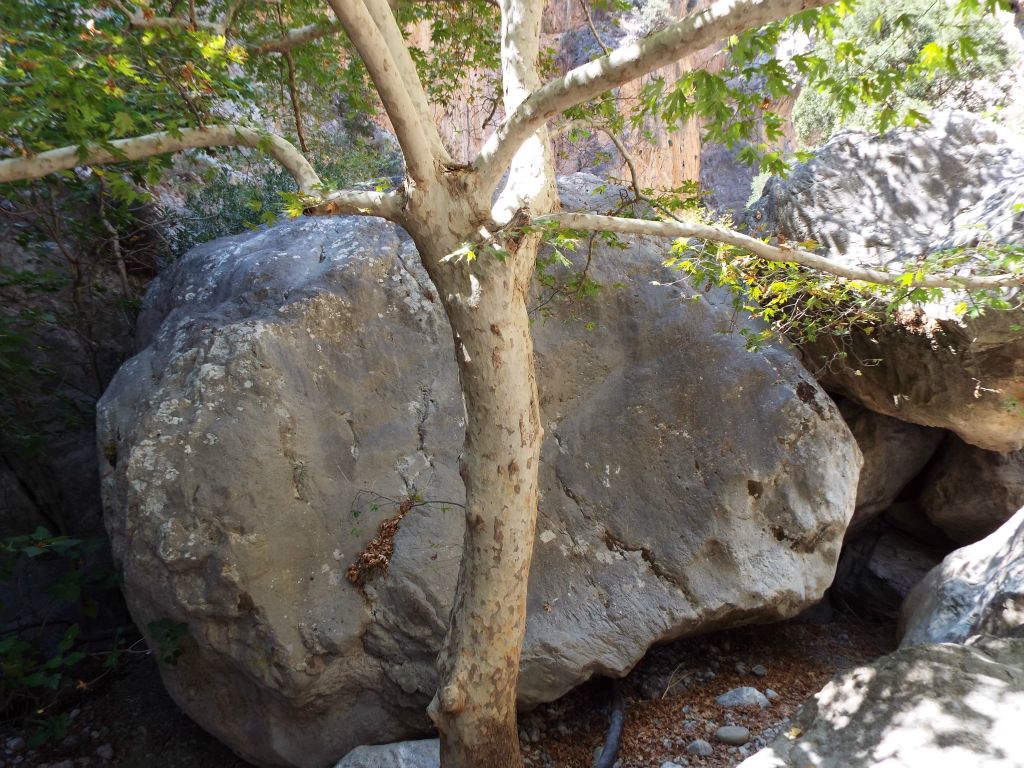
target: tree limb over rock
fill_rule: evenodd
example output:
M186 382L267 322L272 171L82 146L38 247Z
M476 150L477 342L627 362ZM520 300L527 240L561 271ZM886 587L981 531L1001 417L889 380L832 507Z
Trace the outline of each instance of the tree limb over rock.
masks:
M823 256L785 245L774 245L726 227L696 222L670 221L658 221L579 213L559 213L534 218L532 224L545 224L553 222L569 229L676 238L695 238L727 244L742 248L771 261L796 264L825 273L852 280L881 285L902 285L907 279L904 275L862 267L843 265ZM1024 272L979 276L912 276L909 285L928 288L967 289L994 289L1024 285Z

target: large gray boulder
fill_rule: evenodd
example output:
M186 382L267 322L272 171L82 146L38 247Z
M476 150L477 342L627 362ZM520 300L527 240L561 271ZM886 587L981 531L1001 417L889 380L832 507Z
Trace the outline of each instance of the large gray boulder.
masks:
M924 480L920 503L927 517L951 539L960 544L969 544L978 541L993 532L1024 505L1024 451L1001 453L983 450L951 438L943 447L938 458L929 468Z
M897 651L870 664L837 675L793 716L791 728L758 753L740 764L740 768L1019 768L1024 762L1024 742L1019 735L1024 711L1024 639L978 638L974 645L925 645Z
M842 263L899 271L935 251L986 241L1024 243L1024 211L1014 209L1024 198L1024 138L964 111L933 114L932 125L922 130L899 129L880 137L843 132L823 146L812 161L795 166L787 179L771 179L747 218L753 228L796 241L813 240L825 247L828 256ZM824 384L876 411L909 422L951 429L967 442L992 451L1013 451L1024 447L1024 355L1024 310L992 311L973 321L959 321L950 310L961 298L952 294L943 302L925 305L868 334L857 332L842 338L823 336L803 347L813 370L820 370Z
M457 471L464 419L449 328L410 242L381 220L305 219L199 247L176 263L152 288L140 326L143 351L123 367L100 404L99 421L107 522L131 611L139 626L182 624L187 631L179 664L162 669L168 690L185 711L247 759L262 765L324 766L361 744L401 740L430 730L424 709L435 689L434 659L446 628L463 539L462 486ZM785 348L745 352L727 295L691 301L687 290L663 285L677 278L660 266L661 251L638 242L624 251L597 250L590 274L606 286L597 299L536 316L535 337L544 427L540 506L520 692L523 706L553 699L595 674L624 675L653 643L709 629L792 616L818 599L830 583L854 501L861 454L832 402ZM597 179L578 176L562 189L570 205L590 201ZM365 553L387 566L369 570L360 588L346 581L346 570ZM372 539L406 499L413 505L394 532Z
M1024 507L997 530L979 542L952 552L911 591L902 608L900 625L901 647L933 642L963 642L975 634L1024 637Z

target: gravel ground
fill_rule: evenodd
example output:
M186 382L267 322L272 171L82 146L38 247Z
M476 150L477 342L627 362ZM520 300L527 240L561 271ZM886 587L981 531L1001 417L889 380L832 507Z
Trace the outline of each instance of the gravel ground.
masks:
M775 625L745 628L677 641L654 649L620 685L625 704L625 722L619 768L724 768L735 765L787 727L786 718L836 672L874 659L895 649L893 626L837 622L822 625L793 620ZM111 766L122 768L241 768L249 766L183 715L165 693L153 657L130 660L100 686L72 706L73 722L65 742L30 751L18 743L22 735L0 724L0 768L77 768ZM605 736L610 684L595 680L560 700L521 716L521 735L527 767L590 768ZM766 707L725 709L714 700L729 690L746 687L777 694ZM733 725L748 729L752 738L745 746L730 746L716 739L719 726Z

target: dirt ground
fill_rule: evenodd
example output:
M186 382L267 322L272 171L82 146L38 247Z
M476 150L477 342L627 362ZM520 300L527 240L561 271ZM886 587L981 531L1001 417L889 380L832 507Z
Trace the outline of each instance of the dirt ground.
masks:
M665 762L704 768L723 768L736 764L786 728L786 718L836 672L870 661L894 649L894 632L891 626L838 621L821 625L796 620L773 625L744 628L676 641L653 649L620 686L626 712L620 757L621 768L659 768ZM241 768L249 766L182 714L164 691L152 656L132 660L72 706L73 722L65 741L32 751L2 749L18 733L0 725L0 768L79 768L105 766L124 768ZM605 737L610 683L596 680L553 703L521 716L521 738L528 767L590 768ZM724 710L713 703L716 696L742 685L778 693L767 708ZM715 730L725 723L748 727L752 740L740 749L715 742ZM703 758L687 753L687 747L697 738L709 742L714 754Z

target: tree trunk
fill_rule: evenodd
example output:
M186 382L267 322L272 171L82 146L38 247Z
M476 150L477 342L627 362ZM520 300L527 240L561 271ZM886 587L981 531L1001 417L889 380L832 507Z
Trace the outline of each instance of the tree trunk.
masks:
M530 237L522 243L510 243L503 259L491 253L455 263L424 259L443 300L454 336L467 417L465 447L460 469L466 488L466 529L460 573L446 641L439 658L439 687L429 712L441 734L441 764L447 768L517 768L521 766L516 721L516 696L519 664L525 628L527 584L533 546L538 496L538 465L542 437L532 344L526 301L537 241Z
M438 660L438 689L428 711L441 735L442 768L522 768L515 709L519 667L526 622L527 589L537 514L540 448L543 439L527 300L540 236L516 233L513 224L497 245L502 251L478 247L476 258L440 260L478 232L490 195L470 178L447 186L446 194L423 189L428 210L412 202L408 224L425 265L438 290L452 328L467 416L464 452L460 469L466 488L466 530L460 572L446 640ZM502 0L502 75L506 110L514 109L539 82L537 66L543 0ZM493 209L498 222L509 222L525 206L534 215L550 212L557 200L546 130L541 130L523 145L512 160L506 184Z

